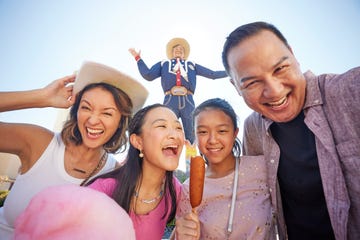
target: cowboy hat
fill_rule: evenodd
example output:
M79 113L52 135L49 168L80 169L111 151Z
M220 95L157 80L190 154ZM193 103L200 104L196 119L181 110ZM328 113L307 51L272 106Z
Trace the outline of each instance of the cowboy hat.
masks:
M190 53L190 46L188 42L183 38L174 38L170 40L167 45L166 50L167 55L168 59L172 59L173 57L173 48L178 45L181 45L184 49L184 59L187 59Z
M101 83L101 82L109 84L120 89L128 95L132 102L133 106L133 112L138 111L144 104L149 94L146 88L141 84L137 81L131 77L115 69L105 65L99 63L88 61L84 61L80 69L77 73L73 89L73 93L76 94L82 90L86 86L93 83Z

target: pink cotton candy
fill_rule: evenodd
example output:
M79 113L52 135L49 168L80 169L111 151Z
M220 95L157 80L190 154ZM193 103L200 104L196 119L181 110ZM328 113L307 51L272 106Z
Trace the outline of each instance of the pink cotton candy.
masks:
M92 189L75 185L65 185L61 186L50 187L35 195L23 213L15 220L14 240L28 240L33 239L40 240L44 239L59 240L65 240L69 239L80 240L90 240L135 239L135 233L131 219L128 215L118 204L105 194Z

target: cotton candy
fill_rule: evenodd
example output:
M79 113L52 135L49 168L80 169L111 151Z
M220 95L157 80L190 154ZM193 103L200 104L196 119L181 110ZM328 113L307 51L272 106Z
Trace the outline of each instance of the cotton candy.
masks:
M135 239L135 233L132 222L126 211L121 208L118 204L105 194L92 189L75 185L62 185L48 188L35 195L23 213L19 215L15 222L14 240L41 240L45 239L58 240L66 240L70 239L77 240L90 240Z

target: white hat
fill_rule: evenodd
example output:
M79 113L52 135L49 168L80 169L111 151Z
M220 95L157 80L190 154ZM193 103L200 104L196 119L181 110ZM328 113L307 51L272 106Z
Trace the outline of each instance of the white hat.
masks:
M133 106L133 111L134 113L140 109L144 104L149 94L146 88L140 83L131 77L111 67L95 62L85 61L82 65L80 69L77 73L73 89L74 94L76 94L82 90L86 86L93 83L99 83L103 82L111 85L120 89L128 95L132 102Z

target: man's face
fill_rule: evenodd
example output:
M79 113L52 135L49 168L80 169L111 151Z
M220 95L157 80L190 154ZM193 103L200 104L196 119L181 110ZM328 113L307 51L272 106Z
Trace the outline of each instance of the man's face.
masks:
M184 47L180 45L175 45L177 46L173 47L173 58L177 58L184 59L185 53Z
M269 31L265 30L245 40L230 50L228 54L228 59L232 81L239 94L242 95L245 101L250 108L259 113L276 122L287 122L295 118L301 112L305 99L305 94L306 82L298 63L292 52L276 35Z

